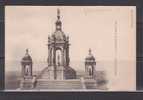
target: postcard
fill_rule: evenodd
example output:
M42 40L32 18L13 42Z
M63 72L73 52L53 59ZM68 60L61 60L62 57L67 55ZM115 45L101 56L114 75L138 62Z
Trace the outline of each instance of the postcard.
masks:
M136 6L5 6L5 90L16 91L135 91L136 89Z

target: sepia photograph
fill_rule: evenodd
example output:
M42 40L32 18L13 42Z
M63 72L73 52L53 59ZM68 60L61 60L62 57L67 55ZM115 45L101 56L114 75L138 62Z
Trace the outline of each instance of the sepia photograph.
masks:
M5 91L135 91L136 89L136 6L5 6Z

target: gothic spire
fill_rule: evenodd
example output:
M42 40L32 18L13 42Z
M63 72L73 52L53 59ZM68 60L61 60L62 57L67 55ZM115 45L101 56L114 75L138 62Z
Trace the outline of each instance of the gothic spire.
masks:
M60 9L57 9L57 17L59 21L60 18Z
M56 26L56 30L61 30L62 22L60 20L60 9L57 9L57 17Z
M27 48L26 51L26 55L29 55L29 52L28 54L29 50Z
M89 47L89 55L91 55L91 49Z

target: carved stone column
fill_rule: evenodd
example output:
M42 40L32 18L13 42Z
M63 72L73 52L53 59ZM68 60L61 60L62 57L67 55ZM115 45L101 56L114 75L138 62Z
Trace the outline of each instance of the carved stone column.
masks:
M65 62L64 57L64 49L63 47L61 53L62 51L62 64L64 67Z

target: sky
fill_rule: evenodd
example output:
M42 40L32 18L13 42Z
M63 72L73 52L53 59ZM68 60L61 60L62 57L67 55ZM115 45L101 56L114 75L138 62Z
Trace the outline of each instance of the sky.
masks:
M46 44L48 43L48 35L51 35L55 30L55 22L57 18L56 16L57 14L57 8L59 8L61 12L61 20L63 24L63 30L67 36L68 34L70 38L70 56L71 60L76 61L84 61L85 58L88 54L88 49L91 48L93 54L98 61L109 61L114 59L115 51L114 41L115 41L114 37L115 31L115 21L119 22L118 23L118 28L120 28L120 32L128 32L131 22L130 11L134 8L130 7L110 7L94 6L88 7L90 6L83 7L75 6L77 7L51 6L37 6L39 7L33 6L6 6L5 20L6 42L6 60L21 60L25 53L25 49L28 48L32 57L35 61L44 61L47 59L48 55L48 49ZM128 59L128 57L123 57L123 59Z

